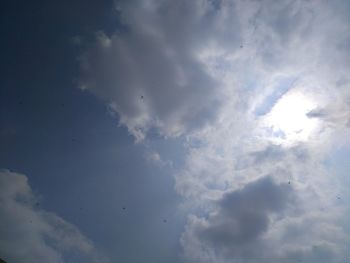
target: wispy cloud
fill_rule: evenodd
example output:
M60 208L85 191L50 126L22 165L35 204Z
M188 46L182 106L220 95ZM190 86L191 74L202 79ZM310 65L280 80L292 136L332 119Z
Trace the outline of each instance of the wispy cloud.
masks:
M1 217L0 224L0 253L2 258L9 262L49 262L58 263L75 261L76 262L106 262L104 258L98 253L91 241L82 234L77 227L51 212L46 211L40 208L38 197L33 192L29 185L27 176L5 170L0 170L0 213Z

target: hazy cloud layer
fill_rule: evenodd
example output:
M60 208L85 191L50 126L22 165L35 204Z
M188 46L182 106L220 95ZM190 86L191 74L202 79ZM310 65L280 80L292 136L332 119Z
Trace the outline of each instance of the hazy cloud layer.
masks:
M337 198L341 188L335 176L327 172L325 161L333 147L348 143L350 98L349 65L350 22L349 13L350 7L347 1L306 1L302 0L268 1L215 1L203 0L187 1L150 0L146 1L123 1L116 5L125 28L109 36L98 32L96 40L82 56L81 71L81 87L103 99L120 118L120 122L139 140L147 138L147 131L154 130L164 137L184 136L187 153L185 164L175 175L177 192L184 197L183 210L190 214L181 240L184 250L184 258L190 262L232 262L232 258L239 262L346 262L348 239L342 224L337 224L337 220L344 217L344 206ZM161 156L153 155L154 161L162 160Z
M92 243L73 225L53 213L41 209L37 197L33 192L28 183L27 177L21 174L11 172L7 170L0 170L0 253L2 258L9 262L26 262L30 263L45 262L61 263L66 262L106 262L97 253Z

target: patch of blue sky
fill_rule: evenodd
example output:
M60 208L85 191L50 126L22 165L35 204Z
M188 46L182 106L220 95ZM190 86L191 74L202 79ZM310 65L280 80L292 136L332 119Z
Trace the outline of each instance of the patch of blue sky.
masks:
M272 127L265 127L264 129L263 127L263 131L269 136L273 136L271 137L282 139L286 139L286 133L284 132L280 129L273 130L275 129Z
M257 90L260 86L258 84L257 80L259 77L258 75L254 74L255 73L249 71L245 71L243 75L243 79L241 80L245 83L244 85L244 89L247 90L253 91Z
M262 116L268 113L282 96L288 92L293 86L296 80L297 79L293 76L294 77L282 77L277 80L275 85L270 94L268 94L261 104L255 109L254 114L257 116Z
M350 187L350 178L349 174L350 168L350 163L349 159L350 153L350 145L345 145L339 148L336 148L330 153L328 158L325 160L324 164L329 170L341 183L344 188L344 192L348 197L350 201L350 195L349 191L345 191Z

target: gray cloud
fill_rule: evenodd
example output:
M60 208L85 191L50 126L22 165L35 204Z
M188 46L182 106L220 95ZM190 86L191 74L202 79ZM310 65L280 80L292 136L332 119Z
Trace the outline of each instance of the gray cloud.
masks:
M300 259L307 262L317 262L322 259L328 258L331 262L346 262L346 253L344 245L348 243L343 227L335 223L341 215L341 208L333 201L337 199L335 194L339 189L332 178L331 179L319 164L323 157L318 154L320 148L312 149L303 143L290 147L270 144L254 145L252 152L246 144L246 149L239 158L239 168L233 169L228 160L222 158L210 159L207 147L205 152L197 151L190 164L199 166L202 175L195 174L199 168L192 167L191 172L186 174L188 181L196 182L192 189L202 188L200 192L189 199L200 208L201 213L189 217L187 228L182 238L182 242L185 252L185 256L189 258L189 262L230 262L234 259L238 262L294 262ZM218 188L221 180L225 182L224 187ZM262 179L261 173L271 175ZM212 204L212 199L220 200L215 202L217 206ZM208 216L203 216L203 211L208 214ZM214 157L216 152L210 152ZM225 194L220 198L220 192ZM203 202L198 201L198 195Z
M219 79L213 79L208 73L196 54L216 41L212 34L221 35L220 39L230 39L232 44L237 43L236 34L232 35L227 34L228 23L233 22L234 17L229 17L223 21L223 9L217 7L210 2L196 1L136 1L126 4L120 4L120 8L123 12L122 20L128 30L124 32L115 34L109 37L102 33L98 34L96 42L82 55L81 87L97 95L109 104L111 108L119 114L121 123L127 126L132 134L141 140L150 128L156 128L163 136L177 136L196 129L214 120L216 116L224 97L220 95L220 88L222 84Z
M254 162L256 163L260 163L266 161L274 161L283 159L283 156L284 158L286 153L285 151L281 146L275 145L268 145L265 149L257 151L252 152L250 155L254 158Z
M224 194L217 203L218 207L207 216L190 216L186 230L183 235L182 240L185 251L185 256L189 258L189 262L218 262L222 263L235 262L273 263L282 262L346 262L347 255L345 248L346 237L342 233L343 229L331 223L333 214L325 215L318 213L308 204L302 204L305 200L301 198L299 190L293 186L286 183L277 184L271 177L264 177L247 184L242 188ZM300 209L310 209L314 211L308 214Z
M350 127L350 103L346 101L350 99L345 99L345 101L337 101L337 103L333 103L323 108L317 108L307 113L306 116L309 118L315 118L320 120L324 122L324 127L333 130L345 128L346 129Z
M291 200L291 196L292 188L287 184L278 185L269 177L264 177L254 182L247 184L244 188L225 194L219 202L219 211L213 216L209 218L209 225L198 231L198 237L209 242L212 246L223 249L233 251L239 251L240 247L245 246L250 243L256 242L261 235L268 229L270 220L269 217L272 213L277 213L283 211Z
M237 262L294 262L302 257L311 262L327 258L339 263L338 256L344 252L337 249L344 240L334 218L342 216L335 205L328 201L335 191L328 186L331 181L322 164L332 143L332 132L349 124L348 82L344 81L349 71L349 49L345 48L349 38L349 27L346 1L260 1L187 1L149 0L145 1L122 1L118 7L125 29L108 36L100 32L95 41L82 57L81 86L107 102L120 118L120 122L140 141L150 131L156 131L165 137L185 135L188 143L185 165L175 176L177 192L185 198L185 207L192 209L181 243L190 262L232 262L232 254ZM280 131L281 137L271 133L270 127L262 127L260 122L283 96L288 96L295 91L315 102L315 109L304 113L312 121L319 121L320 128L315 129L307 141L289 140L287 133ZM291 190L300 202L293 209L287 210ZM326 216L318 210L324 205L330 212ZM269 173L273 179L258 179ZM154 156L153 160L161 160L161 156ZM214 200L220 200L218 210Z
M278 2L272 1L261 2L257 1L157 1L153 0L118 1L118 10L123 29L108 36L102 32L97 33L96 41L87 48L81 58L80 87L96 95L106 102L112 110L118 114L120 120L138 140L142 140L149 130L154 129L165 137L184 135L210 124L215 124L220 115L220 111L230 100L243 105L249 102L251 94L244 89L245 83L240 83L240 78L249 73L262 87L269 78L266 73L272 76L270 82L281 77L294 79L298 78L303 79L303 74L314 76L316 71L325 72L324 77L328 77L329 67L342 69L347 63L343 54L349 52L343 49L331 54L329 50L346 41L347 37L343 36L340 29L336 38L329 39L334 33L329 28L339 28L340 18L332 18L331 13L337 12L341 4L331 6L324 1L318 5L312 2L287 0ZM345 78L340 69L338 74L332 77L336 83ZM267 90L267 94L280 94L276 90L271 92ZM326 19L330 21L326 24L321 24ZM330 62L326 57L335 57ZM228 93L228 84L232 90ZM340 62L337 66L335 60ZM231 82L227 83L227 77Z
M262 149L256 150L249 153L243 155L242 158L241 163L238 162L238 168L243 167L249 165L261 166L265 164L269 164L273 163L275 165L280 162L284 162L289 159L293 159L293 162L297 161L298 162L307 162L310 158L308 150L303 144L298 144L294 146L287 149L280 145L273 144L269 144Z
M28 184L28 180L26 176L6 170L0 170L0 255L8 262L26 262L30 263L45 262L59 263L76 261L74 262L105 262L103 257L99 256L91 241L81 234L81 232L73 225L51 212L44 211L37 206L38 199L37 198Z
M306 114L307 117L312 118L323 118L327 116L328 115L325 109L315 109L313 110L312 110Z

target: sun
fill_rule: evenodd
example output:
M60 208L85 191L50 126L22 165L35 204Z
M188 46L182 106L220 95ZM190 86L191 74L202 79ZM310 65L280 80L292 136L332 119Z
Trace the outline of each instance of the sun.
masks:
M316 103L309 97L298 91L293 91L287 93L280 98L265 117L264 120L264 126L268 128L271 134L270 135L273 139L282 143L291 143L308 140L317 127L319 121L315 118L309 118L306 114L317 107Z

